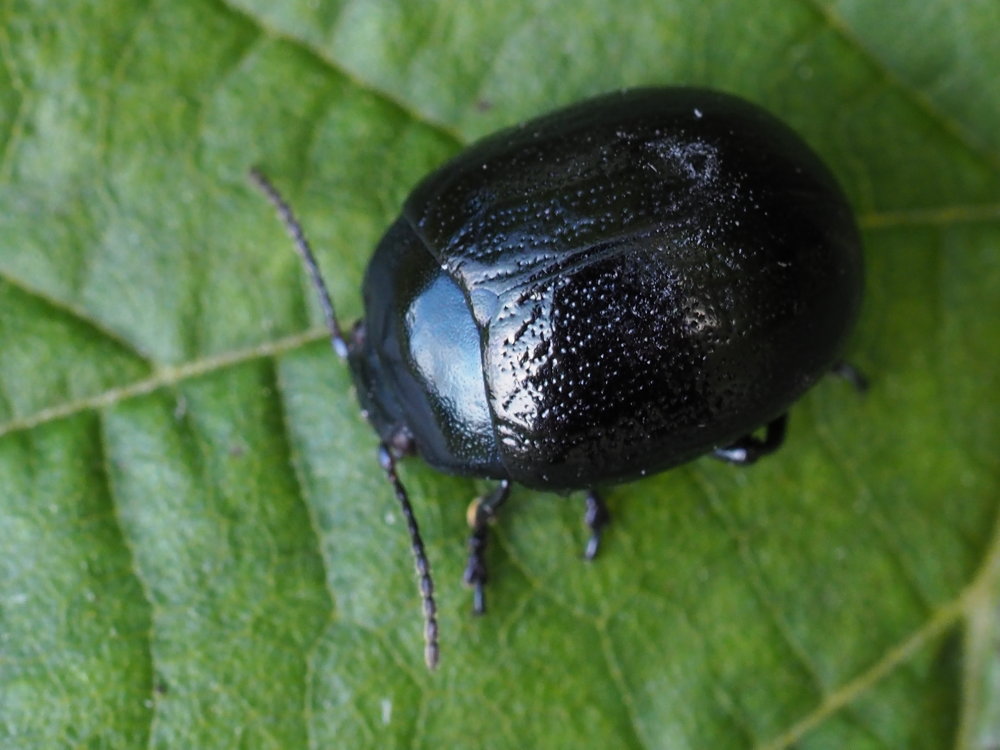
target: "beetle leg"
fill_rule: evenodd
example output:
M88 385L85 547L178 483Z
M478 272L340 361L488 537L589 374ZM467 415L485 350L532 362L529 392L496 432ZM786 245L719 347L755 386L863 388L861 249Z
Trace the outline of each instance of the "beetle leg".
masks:
M597 491L592 489L587 493L584 520L591 533L584 552L584 557L587 561L594 559L598 551L600 543L602 530L607 526L611 519L607 506Z
M863 371L862 371L854 365L844 360L839 360L831 367L831 372L849 383L860 393L865 393L869 386L869 382Z
M484 587L488 579L485 553L488 537L488 525L495 519L497 511L509 496L510 484L509 479L503 479L491 493L483 497L475 499L468 509L468 521L472 531L468 540L469 557L463 578L465 583L473 588L473 610L475 614L483 614L485 610L485 600Z
M750 433L727 447L715 449L713 453L714 457L734 464L747 465L752 464L760 458L777 450L784 442L787 424L787 414L784 414L768 423L765 436L763 440Z

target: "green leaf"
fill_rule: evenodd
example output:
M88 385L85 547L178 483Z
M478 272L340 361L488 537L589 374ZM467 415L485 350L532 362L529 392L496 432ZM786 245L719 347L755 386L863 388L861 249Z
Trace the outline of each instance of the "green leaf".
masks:
M93 0L65 5L17 0L0 6L0 743L5 747L275 747L990 748L1000 735L1000 461L1000 47L1000 5L986 0L696 2L689 0L447 3ZM865 399L834 379L821 383L793 410L790 440L780 453L747 471L705 460L608 492L614 520L599 561L582 564L582 501L516 489L492 536L489 616L473 619L463 586L466 504L489 484L439 475L413 460L400 468L422 525L439 592L443 665L432 675L422 666L419 604L403 522L374 458L375 438L358 413L348 374L329 350L311 288L271 209L245 179L249 166L262 165L301 214L345 321L360 314L360 280L371 249L417 178L481 134L592 93L652 83L708 85L756 100L790 122L828 160L857 208L867 250L868 294L850 355L873 379Z

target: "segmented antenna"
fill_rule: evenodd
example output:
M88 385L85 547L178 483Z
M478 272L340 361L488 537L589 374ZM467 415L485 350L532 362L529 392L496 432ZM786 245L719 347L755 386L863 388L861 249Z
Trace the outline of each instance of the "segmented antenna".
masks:
M387 446L383 443L379 446L378 453L379 462L393 486L396 496L400 503L410 535L412 552L420 585L424 616L425 661L429 669L435 669L439 659L438 632L432 577L424 546L414 514L406 492L395 471L395 461Z
M321 274L315 257L300 225L292 210L278 191L263 173L254 167L249 174L251 180L264 194L276 209L282 222L293 241L295 246L305 265L318 294L326 323L330 333L332 348L343 359L348 358L348 346L338 322L332 300Z
M395 460L385 443L378 448L378 460L393 488L405 518L411 542L411 548L419 581L424 618L425 662L430 669L436 668L439 658L437 614L432 576L417 522L406 492L395 470ZM250 177L275 207L283 224L293 240L296 248L306 267L318 293L334 351L344 360L348 357L349 351L337 319L332 301L309 244L299 223L291 209L274 186L257 168L250 170Z

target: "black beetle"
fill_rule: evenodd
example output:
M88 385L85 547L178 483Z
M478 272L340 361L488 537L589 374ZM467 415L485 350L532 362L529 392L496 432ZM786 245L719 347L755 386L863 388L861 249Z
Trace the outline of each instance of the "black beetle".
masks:
M690 88L649 88L608 94L484 138L426 177L410 194L397 221L386 231L368 267L364 283L365 317L345 339L314 258L289 207L258 171L252 175L280 211L320 294L335 351L350 364L363 412L380 437L379 460L395 489L409 527L423 595L427 665L438 660L436 613L428 564L410 504L394 469L397 458L415 453L441 471L500 480L496 490L470 507L470 554L464 580L475 588L475 610L484 611L486 526L508 494L511 481L549 491L588 490L585 517L592 533L585 555L592 558L609 514L593 487L658 472L706 453L743 465L777 449L784 439L787 409L823 375L833 369L863 385L861 374L838 359L859 310L863 279L860 239L847 201L826 167L792 130L759 107L727 94Z

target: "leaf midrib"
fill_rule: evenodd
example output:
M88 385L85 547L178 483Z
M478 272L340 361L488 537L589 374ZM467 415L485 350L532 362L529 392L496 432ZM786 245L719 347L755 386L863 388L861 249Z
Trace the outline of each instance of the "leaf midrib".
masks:
M70 417L85 411L103 409L134 398L145 395L165 387L176 385L186 380L257 360L276 357L291 352L328 337L328 332L324 329L313 328L303 332L265 342L248 348L234 350L172 366L161 366L150 376L108 389L87 397L55 404L28 415L16 418L0 425L0 439L6 435L32 429L46 423Z

